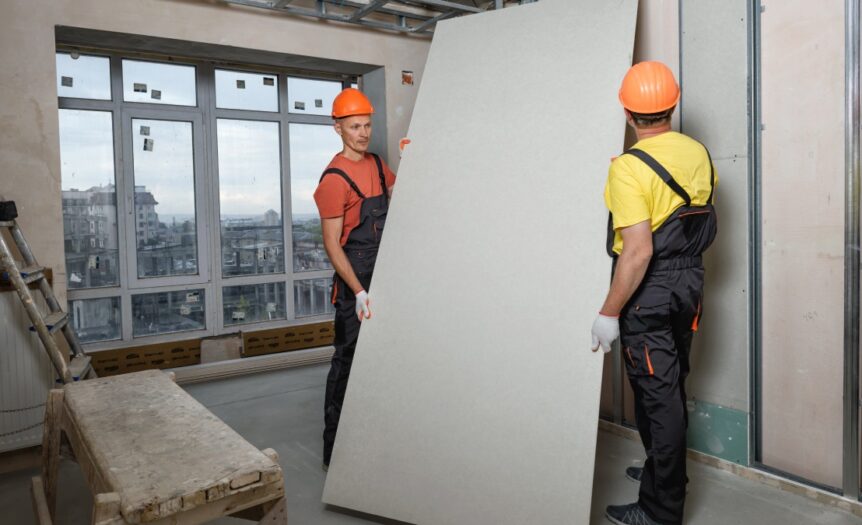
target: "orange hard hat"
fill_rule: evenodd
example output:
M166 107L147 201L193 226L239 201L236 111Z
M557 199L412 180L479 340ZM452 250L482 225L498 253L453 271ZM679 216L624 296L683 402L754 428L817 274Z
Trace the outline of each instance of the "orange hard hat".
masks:
M332 116L335 119L358 115L369 115L374 113L374 109L369 99L360 91L354 88L346 88L337 95L333 101Z
M635 64L629 69L624 78L619 93L619 99L624 108L636 113L645 114L659 113L672 108L678 103L680 96L680 89L671 70L663 63L656 61L648 61Z

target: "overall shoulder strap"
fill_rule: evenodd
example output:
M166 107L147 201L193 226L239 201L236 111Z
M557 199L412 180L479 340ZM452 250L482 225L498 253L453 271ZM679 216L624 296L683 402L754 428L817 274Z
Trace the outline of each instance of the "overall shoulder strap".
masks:
M336 174L342 177L348 184L355 193L362 199L366 198L351 178L343 171L337 168L329 168L324 171L320 179L321 183L326 176L326 175L331 173Z
M651 156L645 152L639 149L632 148L625 152L635 156L650 167L672 190L684 200L686 206L691 206L691 198L681 186L676 182L668 171L657 161Z
M386 181L381 159L377 154L369 152L376 164L381 187L382 194L383 194L385 199L388 201L388 189L386 185Z

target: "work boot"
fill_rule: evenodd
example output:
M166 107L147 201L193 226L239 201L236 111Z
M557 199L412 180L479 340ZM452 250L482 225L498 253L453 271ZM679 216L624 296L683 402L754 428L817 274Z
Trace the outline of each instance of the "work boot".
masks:
M610 522L620 525L660 525L659 523L650 518L642 508L636 503L617 506L607 506L605 515Z

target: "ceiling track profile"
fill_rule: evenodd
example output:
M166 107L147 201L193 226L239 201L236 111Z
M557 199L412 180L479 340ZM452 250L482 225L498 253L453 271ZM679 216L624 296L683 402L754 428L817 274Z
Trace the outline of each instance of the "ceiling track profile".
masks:
M351 24L380 30L393 31L430 37L437 22L451 18L519 5L537 2L538 0L465 0L458 1L446 0L305 0L222 0L228 4L262 9L283 14Z

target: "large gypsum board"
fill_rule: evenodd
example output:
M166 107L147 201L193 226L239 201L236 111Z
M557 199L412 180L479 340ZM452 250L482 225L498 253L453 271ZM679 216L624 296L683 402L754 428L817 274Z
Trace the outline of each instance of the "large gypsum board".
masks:
M375 317L363 323L323 499L330 504L411 523L434 525L556 523L589 523L600 389L602 355L590 352L590 327L606 291L611 266L604 249L607 212L601 199L609 161L623 146L625 120L617 98L618 86L632 58L637 0L544 0L538 3L456 19L438 24L409 130L410 143L402 160L370 294Z

